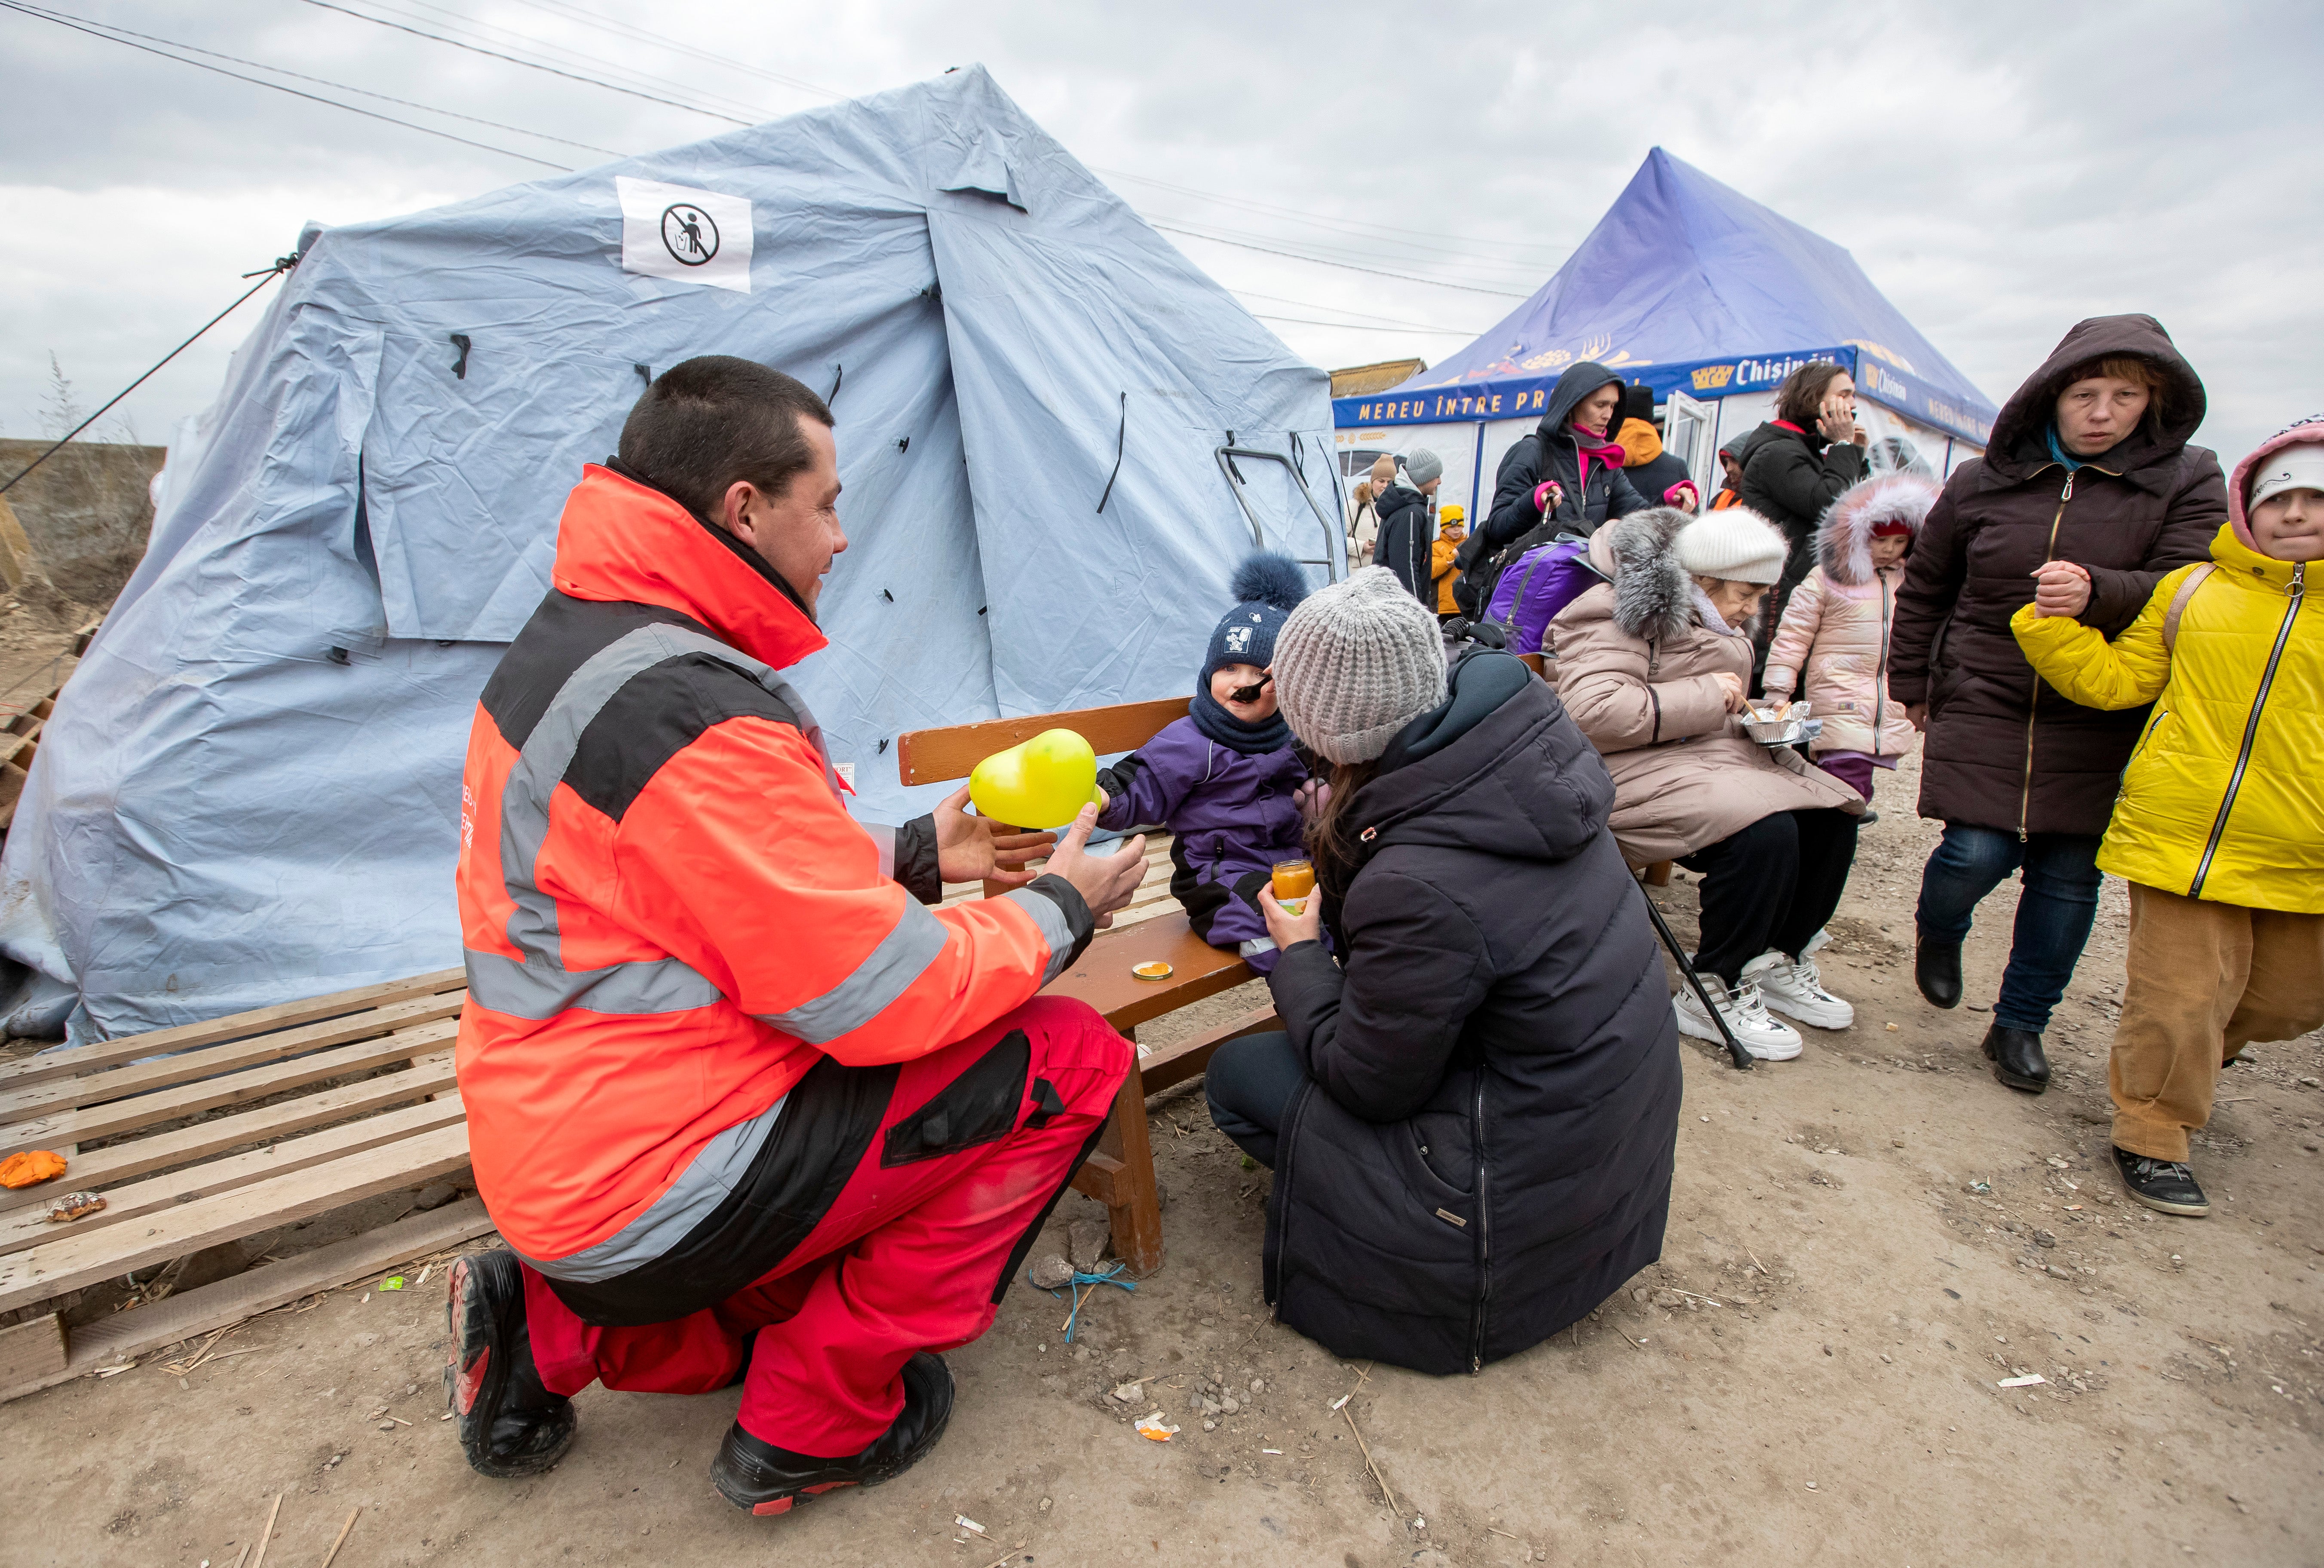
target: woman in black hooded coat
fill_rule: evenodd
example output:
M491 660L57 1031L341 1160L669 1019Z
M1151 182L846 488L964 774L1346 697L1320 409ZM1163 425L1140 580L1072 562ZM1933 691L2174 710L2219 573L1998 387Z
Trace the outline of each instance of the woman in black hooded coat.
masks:
M1463 576L1455 585L1455 599L1464 614L1475 617L1489 604L1498 573L1526 549L1563 533L1587 538L1603 522L1655 504L1639 493L1623 470L1626 455L1615 441L1625 388L1620 377L1601 364L1584 361L1570 366L1556 381L1536 431L1516 441L1498 465L1494 499L1489 512L1454 559ZM1593 395L1610 389L1610 401L1592 403Z
M1479 650L1445 677L1435 620L1377 567L1314 594L1285 623L1271 669L1293 730L1336 765L1316 844L1320 892L1298 917L1260 894L1281 956L1268 983L1286 1031L1230 1042L1213 1057L1206 1081L1214 1121L1276 1174L1268 1210L1264 1281L1281 1320L1336 1351L1436 1372L1472 1370L1529 1347L1579 1319L1661 1253L1682 1083L1667 985L1640 891L1605 826L1614 793L1603 763L1547 687L1510 654ZM1316 939L1319 907L1345 968Z

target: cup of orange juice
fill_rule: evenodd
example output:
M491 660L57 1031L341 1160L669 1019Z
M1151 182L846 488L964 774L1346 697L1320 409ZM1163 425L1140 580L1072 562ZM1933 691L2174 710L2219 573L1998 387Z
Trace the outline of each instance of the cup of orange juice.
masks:
M1305 902L1314 888L1314 872L1311 861L1305 859L1275 862L1271 873L1273 895L1289 913L1296 915L1304 912Z

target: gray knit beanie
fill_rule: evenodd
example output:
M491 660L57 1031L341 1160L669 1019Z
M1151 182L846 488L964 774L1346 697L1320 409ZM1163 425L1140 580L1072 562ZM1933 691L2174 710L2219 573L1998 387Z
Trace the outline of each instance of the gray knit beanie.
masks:
M1280 709L1296 735L1333 763L1353 763L1378 759L1401 728L1446 698L1447 680L1443 641L1437 621L1386 567L1371 567L1312 594L1291 613L1277 637L1272 666Z
M1443 471L1443 464L1440 456L1431 449L1416 447L1405 457L1404 466L1406 475L1416 487L1425 484L1440 477Z

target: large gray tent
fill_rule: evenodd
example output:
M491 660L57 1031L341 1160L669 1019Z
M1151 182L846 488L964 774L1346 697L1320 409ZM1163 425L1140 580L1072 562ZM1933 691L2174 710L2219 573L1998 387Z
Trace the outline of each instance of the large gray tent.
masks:
M833 396L851 545L821 601L832 645L795 674L870 816L908 816L892 738L916 727L1183 693L1254 532L1331 572L1341 568L1327 384L1028 118L979 68L907 88L405 217L306 233L297 269L232 365L218 403L172 451L151 547L50 724L0 868L0 946L78 995L73 1038L117 1035L457 963L451 880L465 741L481 685L546 590L558 514L584 463L604 459L648 376L693 354L728 352L780 367Z

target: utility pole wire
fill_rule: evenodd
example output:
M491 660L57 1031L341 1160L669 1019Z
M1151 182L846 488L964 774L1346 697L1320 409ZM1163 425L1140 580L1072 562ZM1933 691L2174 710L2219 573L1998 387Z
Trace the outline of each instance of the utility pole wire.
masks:
M0 0L0 7L161 58L405 128L560 171L571 172L569 167L316 95L281 83L265 80L111 34L60 15L45 13L15 0Z

